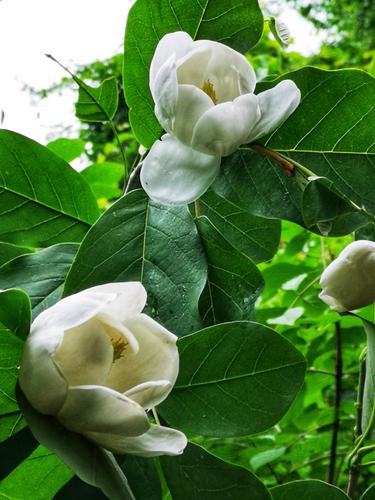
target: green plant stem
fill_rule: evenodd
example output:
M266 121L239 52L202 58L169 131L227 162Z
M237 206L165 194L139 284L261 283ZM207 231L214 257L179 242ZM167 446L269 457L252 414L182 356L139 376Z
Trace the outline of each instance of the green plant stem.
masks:
M115 125L112 120L109 120L108 123L111 129L118 144L121 155L123 161L124 171L124 186L126 186L128 179L129 173L128 164L124 148L119 136Z
M125 185L124 191L124 195L131 191L131 187L133 182L136 178L142 166L143 161L141 159L138 164L132 170L130 174L127 182Z
M199 218L201 214L200 205L199 199L198 199L194 201L195 218L195 219Z
M351 497L355 492L360 471L360 449L365 439L366 439L369 427L362 434L362 425L361 427L363 404L363 399L365 382L366 368L366 361L361 355L357 402L356 423L354 433L356 440L356 445L348 458L349 468L349 477L347 489L347 494ZM372 416L373 418L374 410Z
M296 169L309 179L310 178L319 178L319 176L302 164L291 158L281 153L268 148L259 144L249 144L243 148L246 149L252 149L260 154L273 160L280 165L287 174L291 176L295 174ZM334 188L334 192L350 205L353 209L361 214L372 222L375 223L375 216L368 212L363 208L362 208L354 202L346 195Z
M341 325L338 320L335 324L335 340L336 350L335 373L335 396L334 419L332 427L332 435L330 451L330 458L327 476L327 482L333 485L335 475L337 452L337 444L340 425L340 413L341 399L342 383L343 371L342 348L341 329Z

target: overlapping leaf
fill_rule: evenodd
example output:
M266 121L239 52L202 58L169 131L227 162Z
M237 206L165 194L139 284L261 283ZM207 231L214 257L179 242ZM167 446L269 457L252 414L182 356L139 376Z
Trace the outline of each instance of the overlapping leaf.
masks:
M34 317L38 315L41 311L51 306L61 298L62 290L66 275L71 265L79 245L72 243L55 245L36 253L20 256L0 267L0 288L6 289L14 287L22 288L30 297Z
M302 91L302 99L301 104L282 126L262 141L266 146L278 151L305 166L317 176L326 177L332 184L336 194L342 194L358 205L359 213L363 216L362 223L357 215L354 220L347 220L345 224L338 222L336 229L333 223L328 234L346 234L375 216L375 204L371 186L375 183L375 147L372 132L375 126L375 110L373 104L373 97L375 90L375 79L364 72L355 70L325 71L314 68L304 68L295 72L282 76L294 80ZM306 217L302 197L306 182L299 173L291 177L274 161L246 148L223 160L222 173L214 186L215 191L232 202L258 215L284 218L304 225ZM264 90L277 83L276 82L261 84L256 90ZM311 209L308 215L309 224L321 222L320 215L316 215L316 221L311 220Z
M206 280L206 263L204 253L194 221L186 207L172 207L160 205L149 200L144 192L138 190L132 192L114 204L99 220L87 235L81 246L68 276L64 294L71 294L94 285L118 281L142 281L148 293L147 310L152 317L179 335L185 335L194 331L201 322L198 310L198 301Z
M348 500L349 498L343 491L336 487L318 480L306 480L302 481L296 481L284 484L270 489L273 500L301 500L302 498L305 500L327 499L332 500Z

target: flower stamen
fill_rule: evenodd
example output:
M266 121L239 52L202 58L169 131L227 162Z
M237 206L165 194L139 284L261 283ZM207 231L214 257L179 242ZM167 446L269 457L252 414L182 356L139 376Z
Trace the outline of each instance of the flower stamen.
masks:
M113 357L112 364L123 357L124 357L124 352L126 349L129 343L126 341L122 339L116 339L118 340L111 339L111 341L113 348Z
M218 100L218 98L217 98L214 86L210 80L209 79L205 81L202 87L202 89L211 99L215 105L217 104Z

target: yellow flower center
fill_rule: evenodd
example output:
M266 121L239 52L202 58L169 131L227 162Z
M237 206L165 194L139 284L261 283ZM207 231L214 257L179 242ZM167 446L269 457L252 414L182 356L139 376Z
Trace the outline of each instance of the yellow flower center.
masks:
M202 90L210 97L214 104L217 104L218 100L216 94L214 86L210 81L209 79L206 81L205 81L202 87Z

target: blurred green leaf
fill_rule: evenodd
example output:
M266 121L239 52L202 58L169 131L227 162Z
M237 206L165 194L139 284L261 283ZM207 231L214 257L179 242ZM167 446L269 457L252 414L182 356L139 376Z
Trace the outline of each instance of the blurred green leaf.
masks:
M90 186L94 194L97 199L103 198L109 200L120 197L122 193L120 186L120 182L124 176L124 166L118 163L110 162L104 162L96 164L90 166L81 171L82 176Z
M348 500L349 498L343 491L334 486L318 480L306 480L304 481L296 481L284 484L270 489L270 491L274 500L302 500L315 500L319 499L330 500Z
M285 454L286 448L282 447L280 448L276 448L268 450L256 454L250 459L250 464L254 472L257 472L258 469L276 460Z
M49 143L48 143L46 147L53 152L58 156L67 162L70 162L75 159L79 157L84 153L85 147L85 142L80 139L59 138Z

